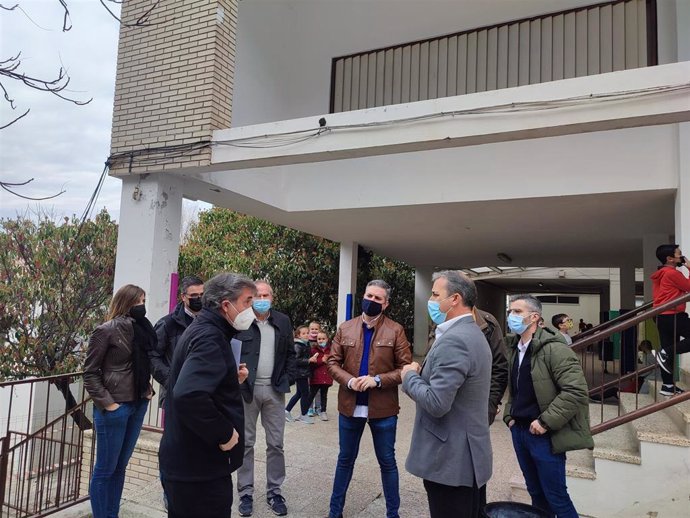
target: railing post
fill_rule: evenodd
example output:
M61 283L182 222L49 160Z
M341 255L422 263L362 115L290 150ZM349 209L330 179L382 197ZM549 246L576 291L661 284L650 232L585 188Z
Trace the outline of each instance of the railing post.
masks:
M7 481L7 475L9 458L10 440L9 433L0 440L0 512L0 516L2 516L2 509L5 503L5 493Z

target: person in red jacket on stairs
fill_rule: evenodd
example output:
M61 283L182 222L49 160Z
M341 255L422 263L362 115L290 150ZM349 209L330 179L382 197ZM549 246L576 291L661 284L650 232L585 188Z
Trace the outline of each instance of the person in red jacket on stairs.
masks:
M682 303L663 312L656 317L661 344L661 350L652 351L661 370L662 384L660 394L669 396L685 392L674 384L674 363L675 355L690 352L690 320L686 311L686 303ZM653 306L658 307L686 293L690 293L690 280L677 269L682 266L689 268L690 262L683 256L678 244L659 245L656 251L656 255L661 264L658 269L651 277L653 284Z

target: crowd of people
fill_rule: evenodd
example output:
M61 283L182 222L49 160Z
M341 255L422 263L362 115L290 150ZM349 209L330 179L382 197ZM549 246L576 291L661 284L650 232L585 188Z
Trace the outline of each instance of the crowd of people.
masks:
M118 517L127 464L132 454L153 392L151 375L161 384L160 400L164 429L159 452L160 477L170 518L229 518L234 494L232 473L236 472L240 517L254 513L254 450L259 416L266 442L266 502L275 515L283 516L289 513L282 487L286 477L284 438L286 422L314 425L316 417L328 421L327 394L334 381L339 384L337 408L339 447L330 500L328 518L342 518L362 435L368 424L379 466L387 518L398 518L400 505L399 475L395 452L400 390L417 405L406 470L424 481L431 518L479 518L486 503L486 485L492 474L493 459L489 429L499 412L506 389L508 397L501 416L511 433L515 453L534 506L555 517L578 517L565 483L565 452L594 447L589 425L588 388L579 360L567 343L573 320L562 314L552 317L553 329L543 325L541 301L529 294L511 296L506 320L510 334L505 336L494 316L476 307L478 290L471 279L457 270L435 272L428 304L429 318L436 325L433 340L421 364L415 361L403 327L385 315L391 303L391 288L383 279L368 282L361 303L361 314L341 324L332 339L318 321L294 328L289 317L274 308L274 292L269 282L234 273L220 273L205 283L197 277L185 277L180 284L180 301L174 311L152 326L146 316L144 290L126 284L114 294L106 322L95 330L89 343L84 375L85 385L93 399L96 434L96 461L89 490L94 518ZM661 305L690 290L690 283L675 267L688 264L676 245L658 250L662 274L655 274L655 305ZM686 341L674 342L686 333L687 314L678 307L659 323L662 340L660 352L651 351L664 372L672 372L674 353L686 352ZM296 391L286 406L285 399L294 384ZM299 417L291 414L299 402ZM672 376L667 380L675 394Z

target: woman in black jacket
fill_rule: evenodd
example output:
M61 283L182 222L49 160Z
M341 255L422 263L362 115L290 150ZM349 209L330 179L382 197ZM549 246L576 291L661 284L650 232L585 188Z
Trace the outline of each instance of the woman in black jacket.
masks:
M127 464L134 450L153 391L150 382L148 352L155 344L156 337L151 324L145 317L145 291L137 286L125 285L116 292L110 304L107 321L96 328L89 341L84 371L84 385L94 401L94 420L96 432L96 459L90 486L90 496L93 518L108 518L118 515Z
M307 415L310 404L309 395L310 391L309 386L309 380L311 373L311 364L314 363L317 355L312 359L311 350L311 345L309 341L309 328L306 326L300 326L295 331L295 340L294 344L296 357L296 372L295 381L297 389L285 408L286 421L290 422L294 420L291 413L292 409L299 399L301 414L296 420L309 424L313 424L315 420Z

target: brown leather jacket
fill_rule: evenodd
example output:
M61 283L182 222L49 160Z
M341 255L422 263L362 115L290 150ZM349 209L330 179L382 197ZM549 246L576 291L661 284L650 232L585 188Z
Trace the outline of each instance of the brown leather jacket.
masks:
M488 416L490 425L494 422L497 410L500 404L508 383L508 362L505 353L505 348L503 336L500 326L494 316L487 312L474 307L472 313L476 323L484 334L491 348L492 358L491 384L490 390Z
M369 418L383 418L399 414L398 386L401 382L401 368L412 361L411 349L402 326L384 315L376 322L369 355L369 376L380 375L382 387L369 390L368 412ZM356 404L356 392L347 388L348 380L358 377L363 353L363 321L361 315L340 325L332 342L331 354L327 361L330 374L340 385L338 396L338 412L349 417L353 415Z
M119 316L98 326L90 337L84 368L84 384L86 389L91 396L96 407L103 409L113 403L131 402L151 395L152 391L150 386L145 394L136 395L132 358L132 352L134 332L132 323L133 319L127 316Z

